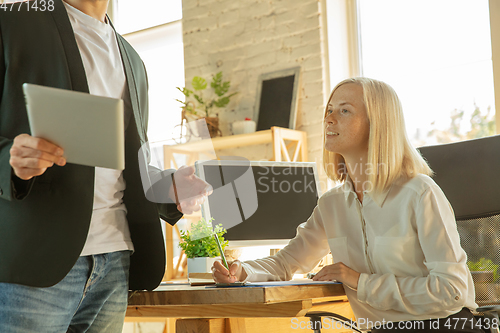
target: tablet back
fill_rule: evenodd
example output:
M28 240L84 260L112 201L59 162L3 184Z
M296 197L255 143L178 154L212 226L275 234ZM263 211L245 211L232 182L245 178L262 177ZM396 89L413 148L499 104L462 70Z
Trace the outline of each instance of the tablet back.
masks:
M25 83L23 86L32 136L45 139L58 145L64 149L64 155L69 163L123 170L125 166L124 145L124 121L123 100L92 95L85 93Z

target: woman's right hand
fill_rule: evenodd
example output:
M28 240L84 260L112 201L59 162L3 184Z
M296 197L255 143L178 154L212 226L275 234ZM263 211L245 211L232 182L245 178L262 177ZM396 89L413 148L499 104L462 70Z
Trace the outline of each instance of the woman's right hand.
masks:
M232 263L228 263L229 265L229 270L224 266L220 260L217 260L212 267L212 274L213 278L216 283L232 283L245 280L247 275L242 266L240 260L233 261Z

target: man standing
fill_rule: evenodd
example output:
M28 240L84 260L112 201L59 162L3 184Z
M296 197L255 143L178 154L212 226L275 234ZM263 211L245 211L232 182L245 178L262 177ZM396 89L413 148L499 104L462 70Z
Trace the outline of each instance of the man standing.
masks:
M115 32L106 15L108 0L34 0L0 6L0 333L33 332L121 332L129 289L153 289L160 283L165 267L165 254L159 216L173 225L184 214L194 211L209 193L209 185L193 175L193 168L181 168L174 174L175 186L171 185L170 177L159 177L163 182L148 187L161 204L146 200L141 179L139 150L147 145L146 129L148 114L147 86L145 68L139 56L127 42ZM125 99L125 171L66 164L63 149L47 141L30 135L22 88L24 82ZM148 166L151 179L158 179L159 171Z

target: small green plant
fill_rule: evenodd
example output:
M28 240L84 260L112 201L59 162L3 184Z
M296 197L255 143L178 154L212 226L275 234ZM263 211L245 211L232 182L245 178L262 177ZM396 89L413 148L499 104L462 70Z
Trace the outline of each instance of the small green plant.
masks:
M228 245L228 241L225 240L223 236L227 231L223 228L222 224L216 225L212 228L212 224L213 218L207 222L202 218L199 222L191 224L191 231L180 231L182 241L179 245L184 251L188 258L205 257L216 257L220 255L213 233L217 234L221 244L222 250Z
M498 281L499 275L498 271L499 265L495 264L489 259L481 258L480 260L475 262L469 261L467 263L468 267L470 271L493 271L493 281Z
M195 116L197 118L208 117L212 115L213 107L222 108L228 105L231 97L238 92L235 92L228 95L227 94L230 88L230 81L222 81L222 72L219 72L213 76L209 86L213 89L212 94L213 97L210 99L203 95L207 93L206 90L208 86L208 82L204 78L197 76L193 78L191 83L193 90L188 89L185 87L181 88L176 86L176 88L183 93L186 98L185 102L177 99L181 104L187 115ZM197 108L195 101L199 104Z

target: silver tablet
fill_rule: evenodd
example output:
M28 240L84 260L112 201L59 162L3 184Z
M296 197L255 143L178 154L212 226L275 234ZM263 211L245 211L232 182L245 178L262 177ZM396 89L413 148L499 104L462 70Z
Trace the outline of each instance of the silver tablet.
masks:
M25 83L23 87L32 136L45 139L58 145L64 149L64 155L69 163L123 170L125 166L124 145L124 121L123 100L92 95L85 93Z

